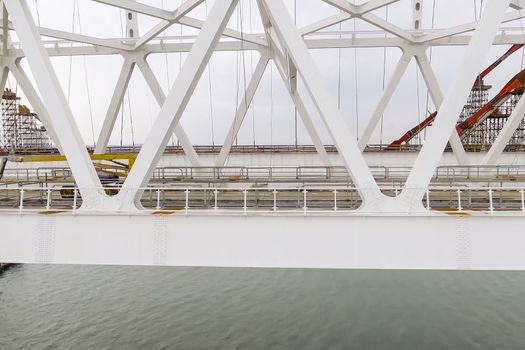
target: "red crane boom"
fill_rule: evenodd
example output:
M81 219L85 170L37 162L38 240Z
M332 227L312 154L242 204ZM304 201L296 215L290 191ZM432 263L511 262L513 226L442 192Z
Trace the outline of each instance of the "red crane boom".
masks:
M478 124L491 114L486 112L490 110L492 112L510 96L509 88L513 91L519 87L517 86L523 87L520 79L523 79L522 71L515 76L497 95L476 113L456 127L461 131L460 135L475 124ZM438 112L433 112L420 123L408 131L399 138L391 143L386 149L398 149L403 143L407 143L419 133L433 122ZM482 72L478 76L475 81L473 88L483 86L483 79L505 60L515 52L524 46L524 44L514 44L499 58L495 61Z

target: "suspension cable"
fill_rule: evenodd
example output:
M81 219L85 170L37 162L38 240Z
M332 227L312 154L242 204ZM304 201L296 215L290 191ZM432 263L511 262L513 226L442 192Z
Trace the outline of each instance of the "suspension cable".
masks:
M208 81L209 105L210 114L211 130L211 137L212 145L214 148L215 144L214 120L213 109L213 104L212 83L212 63L211 58L208 62ZM208 5L207 0L204 1L205 7L205 9L206 19L208 15Z
M294 136L295 146L297 150L298 144L298 112L297 107L294 102ZM294 0L294 25L297 26L297 0Z
M356 139L359 140L359 96L358 92L359 88L358 83L358 61L357 48L354 48L354 69L355 91L355 102L356 124ZM356 20L354 17L353 27L354 25L354 34L356 31Z
M270 65L270 145L273 146L273 124L274 110L273 89L273 65L274 64ZM273 166L273 152L271 152L270 155L270 166Z
M93 114L92 107L90 90L88 76L86 60L86 56L84 55L82 56L83 60L83 65L85 81L87 93L87 97L89 110L90 122L93 146L94 148L96 144L94 128ZM78 1L76 1L76 5L78 16L79 33L82 35L82 27L80 14L80 10L79 6Z
M128 108L128 112L130 123L131 135L133 149L135 146L134 131L133 120L131 104L130 91L130 87L128 87L127 96Z
M252 130L253 144L255 147L256 143L255 122L255 95L252 100L251 106L252 108ZM253 33L252 12L252 2L248 0L249 14L249 25L250 33ZM252 74L252 78L254 74L253 52L251 49L250 54L250 67Z
M121 101L121 112L120 129L120 147L124 146L123 145L123 135L124 117L124 101Z
M387 50L385 46L383 49L383 65L382 86L382 90L384 93L386 86L386 76L387 54ZM380 145L384 144L383 143L383 135L384 117L384 113L382 113L380 123ZM388 21L389 17L389 7L385 5L385 21L389 22ZM385 32L384 36L386 39L387 35Z
M416 75L416 89L417 109L417 125L420 125L421 121L421 114L420 97L419 68L417 64L415 65ZM419 132L417 135L419 146L421 143L421 136Z
M431 113L429 109L430 91L427 85L426 94L425 112L427 116ZM432 7L431 25L431 29L434 29L435 25L435 14L436 0L433 0ZM432 43L430 43L429 50L429 62L430 66L432 64L433 54L433 47ZM425 127L423 136L423 140L426 140L427 127L426 129ZM436 110L439 106L435 106Z
M71 83L73 56L69 56L69 69L68 80L67 97L67 101L69 105L70 99L71 87ZM78 0L74 0L73 7L72 23L71 28L71 32L74 33L75 31L75 26L76 12L77 4ZM71 43L69 47L73 47L73 43Z

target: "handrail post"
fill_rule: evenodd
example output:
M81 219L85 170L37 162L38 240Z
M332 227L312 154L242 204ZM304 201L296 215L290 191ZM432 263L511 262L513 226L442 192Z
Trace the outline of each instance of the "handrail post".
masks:
M430 211L431 209L430 203L430 199L429 199L430 197L429 192L430 192L428 188L427 187L426 194L426 207L427 211Z
M243 214L246 215L247 213L247 191L245 188L243 191Z
M19 208L19 212L21 215L23 208L24 193L24 189L22 187L20 190L20 199Z
M463 211L463 210L461 202L461 190L459 189L457 190L458 204L458 211Z
M73 188L74 193L73 200L73 213L76 213L77 207L77 205L78 191L76 187Z
M274 212L277 211L277 190L274 189L273 192L273 210Z
M189 205L189 189L186 189L185 192L185 214L188 215Z
M218 191L216 188L214 191L214 210L217 210L218 208L217 201L218 203Z
M303 207L304 215L306 215L307 211L307 191L305 188L303 191Z
M334 195L334 205L333 210L336 211L337 211L338 207L337 209L337 189L334 189L333 193Z
M159 211L160 209L160 200L161 192L159 187L157 190L157 199L156 210Z
M50 210L51 198L51 189L49 188L47 188L47 192L46 205L46 210Z
M493 192L491 188L490 187L488 192L489 194L489 209L492 216L494 210L493 203Z
M525 192L522 187L521 191L521 211L525 213Z

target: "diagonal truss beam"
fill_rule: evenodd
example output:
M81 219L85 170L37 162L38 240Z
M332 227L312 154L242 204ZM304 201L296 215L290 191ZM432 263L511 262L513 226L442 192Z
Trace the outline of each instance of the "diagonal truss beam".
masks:
M274 61L283 81L284 81L291 98L306 129L324 166L329 167L332 165L321 138L318 133L311 117L302 98L297 90L297 77L290 77L290 73L286 74L291 69L285 69L286 67L285 59L276 54L274 56ZM294 69L294 74L296 74L296 69ZM293 64L293 62L289 62L289 64ZM287 58L286 61L290 61Z
M438 109L443 100L443 95L437 79L431 66L425 51L420 50L415 56L417 62L430 93L430 95L437 109ZM449 141L459 165L469 165L470 162L460 138L455 128L454 128L451 134Z
M268 64L270 57L268 51L264 51L261 56L246 90L245 94L238 107L233 121L228 132L220 152L216 160L215 165L221 167L225 165L236 137L251 104L254 96Z
M121 69L106 115L96 144L94 154L101 154L105 153L121 106L123 98L128 86L135 64L133 60L129 58L126 58Z
M400 82L414 54L408 52L404 52L399 60L380 100L376 106L372 116L358 141L359 148L362 152L364 150L383 115L387 106L390 101Z
M163 20L156 25L152 28L137 41L134 48L136 50L140 48L154 38L192 10L205 0L187 0L176 10L174 12L173 18L170 20Z
M37 92L30 81L25 72L19 64L15 63L9 65L9 69L20 86L26 97L38 116L38 117L45 127L47 132L60 152L63 155L63 150L57 133L54 128L47 110L44 105Z
M108 5L133 12L139 13L145 15L162 19L167 20L171 20L174 16L173 12L161 9L157 7L147 5L140 2L129 0L92 0L92 1Z
M318 133L311 117L302 98L297 90L297 68L287 53L283 49L283 45L281 44L277 34L271 24L270 18L264 9L264 4L259 1L260 14L265 30L266 35L271 45L272 58L281 77L287 89L301 119L316 149L318 155L322 163L327 167L331 166L331 163L321 138Z
M325 2L355 17L358 17L365 21L394 35L410 42L414 41L412 35L407 31L369 12L388 5L397 1L370 1L359 6L352 4L346 0L322 0Z
M432 177L434 171L438 165L447 142L456 124L457 118L461 111L475 79L486 58L493 40L511 0L489 0L481 19L458 69L455 79L448 90L439 109L438 114L424 146L418 156L400 197L412 205L421 207L421 200Z
M253 34L245 33L229 28L225 28L222 35L235 39L241 40L247 42L252 43L266 47L267 43L265 39L257 35ZM205 22L201 20L186 16L182 16L177 22L183 25L197 29L201 29Z
M423 43L445 38L475 30L477 27L478 22L472 22L470 23L463 24L431 33L424 35L416 39L416 42ZM525 13L520 10L512 12L506 14L501 22L502 23L506 23L514 21L525 17Z
M26 0L5 0L4 3L11 18L33 74L44 104L49 113L51 125L54 130L60 129L59 140L83 198L83 206L94 206L104 193L99 179L90 159L86 148L51 63L44 47L28 6Z
M352 15L346 12L341 11L341 12L305 26L300 29L301 36L304 36L313 33L342 22L352 18Z
M355 184L360 191L363 202L378 203L382 195L368 167L344 121L340 112L322 81L321 74L317 68L298 29L293 25L293 21L281 0L264 0L268 15L275 31L301 76L310 95L341 155L347 169Z
M181 71L169 92L163 105L129 175L128 176L119 195L123 199L136 198L141 192L140 188L147 184L170 138L186 107L222 33L227 24L236 5L238 0L217 0L214 4L204 25L184 63Z
M166 97L162 89L158 80L155 76L150 66L145 59L141 59L136 63L153 95L159 106L162 107L165 101ZM203 166L200 159L188 136L179 121L173 130L179 142L190 162L195 167Z
M525 115L525 95L522 95L519 101L494 142L488 152L482 160L481 165L496 165L497 161L501 155L516 130L520 125Z

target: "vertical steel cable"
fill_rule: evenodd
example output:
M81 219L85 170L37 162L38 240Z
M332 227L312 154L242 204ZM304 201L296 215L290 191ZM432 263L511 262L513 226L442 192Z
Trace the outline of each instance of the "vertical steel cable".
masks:
M383 68L382 85L382 89L383 93L385 91L386 83L386 74L387 54L387 50L385 46L383 49ZM380 125L380 146L383 145L383 136L384 116L384 112L381 116ZM385 21L389 22L388 21L389 17L389 9L387 5L385 8ZM384 36L386 39L387 35L385 32Z
M212 68L212 62L211 57L208 63L208 82L209 102L210 102L209 106L210 112L211 132L211 136L212 146L215 146L215 138L214 125L213 104L212 83L212 78L211 74ZM208 15L208 5L207 0L205 0L204 5L205 3L205 9L206 19Z
M298 145L298 112L297 107L294 103L294 136L295 146L297 149ZM297 26L297 0L294 0L294 25Z
M359 91L358 80L358 60L357 49L358 48L354 47L354 69L355 91L355 102L356 124L356 139L359 140L359 96L358 89ZM354 17L353 23L354 29L354 34L356 31L356 20Z
M93 148L96 145L94 127L93 115L91 97L87 70L86 57L85 55L82 56L83 60L83 64L85 81L86 85L88 105L89 109L90 122L92 138ZM78 1L76 1L76 7L78 15L78 18L79 32L82 36L82 26L81 22L80 11Z

